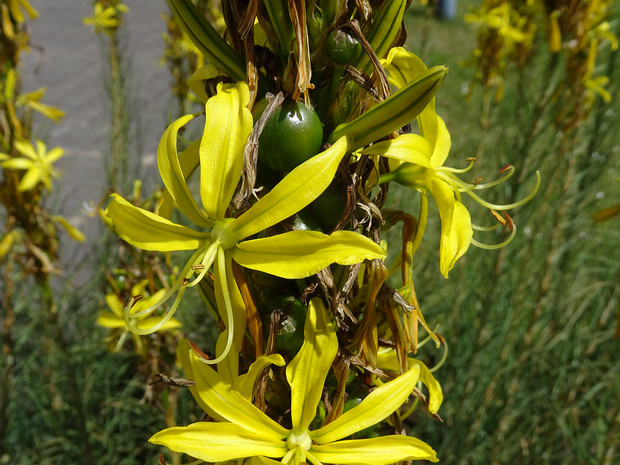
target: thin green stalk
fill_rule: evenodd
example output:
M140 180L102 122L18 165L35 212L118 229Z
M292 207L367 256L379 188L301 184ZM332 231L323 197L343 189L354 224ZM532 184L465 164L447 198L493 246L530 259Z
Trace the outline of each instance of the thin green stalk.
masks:
M59 319L58 310L55 301L48 274L41 273L35 276L35 281L38 289L40 289L42 297L42 308L46 313L47 319L52 331L56 347L62 358L68 381L67 389L74 409L76 430L81 444L83 448L83 460L86 465L95 465L90 442L86 422L86 417L84 411L84 406L77 379L77 375L68 348Z

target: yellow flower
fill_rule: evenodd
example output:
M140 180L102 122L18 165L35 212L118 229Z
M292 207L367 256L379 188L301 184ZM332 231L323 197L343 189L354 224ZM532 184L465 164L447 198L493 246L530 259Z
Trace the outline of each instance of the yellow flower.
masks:
M121 348L130 332L125 323L125 318L123 310L125 305L114 292L106 295L105 300L110 311L102 310L98 313L97 324L112 330L108 340L109 341L121 333L113 351L117 351ZM164 288L150 296L134 300L137 297L132 297L133 305L130 310L132 314L138 313L159 301L165 292ZM161 316L147 317L138 317L137 328L149 328L159 323L163 317ZM142 296L146 295L146 288L149 280L145 280L132 287L132 296ZM180 328L181 324L178 320L172 318L163 324L159 329L163 331ZM137 353L144 354L145 348L142 343L140 336L136 334L132 334L134 345Z
M85 25L90 25L94 26L96 34L102 32L110 34L121 25L122 19L122 14L128 12L129 8L125 5L119 2L116 5L105 7L98 1L94 6L93 16L82 19Z
M212 363L219 363L234 346L239 351L245 328L245 310L241 301L232 272L232 260L244 267L291 279L305 278L333 263L348 265L369 259L386 257L384 250L370 239L352 231L338 231L329 236L315 231L295 231L253 239L249 238L292 216L316 199L330 184L347 147L346 138L342 138L325 151L315 156L293 170L268 193L237 218L230 216L229 205L242 173L244 148L252 127L252 116L248 109L249 91L245 82L234 85L219 84L217 94L206 102L206 118L203 136L180 155L176 154L176 142L178 130L195 116L187 115L174 122L165 132L158 149L158 166L165 186L175 205L198 229L194 229L170 221L160 208L160 215L135 207L118 195L113 195L106 211L120 237L135 246L147 250L171 251L190 250L194 251L177 281L159 303L135 315L126 314L127 320L155 310L157 306L178 291L168 316L175 311L185 288L197 285L213 265L218 310L226 326L226 345ZM189 190L184 174L199 166L200 176L200 194L203 209L199 207ZM131 329L143 335L149 330Z
M36 149L30 142L20 141L15 141L15 147L25 157L13 157L0 163L3 168L22 170L27 170L25 175L22 178L18 187L19 191L25 191L34 189L39 183L43 183L47 190L51 190L51 181L52 177L58 177L58 173L54 168L52 164L63 156L64 152L62 148L57 147L48 152L44 143L37 139L36 144Z
M414 437L395 435L366 439L344 439L355 433L382 421L407 401L417 382L434 379L426 367L420 363L414 364L407 372L377 388L360 403L331 422L317 429L310 429L321 398L326 377L338 350L338 340L329 313L319 298L310 300L304 331L304 343L299 352L286 368L286 377L291 387L291 428L286 428L275 422L223 379L216 371L204 364L194 350L185 355L186 371L195 382L194 394L210 416L218 420L214 422L198 422L185 427L168 428L154 435L149 441L209 462L223 462L246 458L259 460L264 463L280 463L293 464L310 463L317 465L324 463L382 465L408 460L424 460L437 461L435 452L429 445ZM438 395L435 382L427 384L430 394L429 411L440 405L433 396Z
M497 246L488 246L473 240L473 229L489 230L472 224L470 214L461 201L461 194L465 193L482 205L494 211L498 210L503 211L517 207L530 200L538 189L540 178L537 174L537 186L524 200L508 205L490 204L479 197L472 191L491 187L500 183L512 175L514 169L511 165L501 172L508 172L502 179L485 184L469 184L460 180L457 175L471 168L473 159L467 169L456 169L443 166L451 147L450 135L444 122L435 112L434 98L429 104L417 117L420 134L403 134L394 139L377 143L362 151L363 154L384 156L393 160L392 171L381 176L379 182L393 181L419 191L422 196L418 229L413 250L419 245L425 228L427 217L427 192L430 192L437 205L441 219L440 260L440 271L446 278L458 259L466 252L471 243L484 248L499 247L507 244L514 236L516 229L510 219L511 237ZM426 67L419 58L401 48L393 48L383 64L389 73L390 82L398 88L426 71ZM499 221L504 220L496 214Z

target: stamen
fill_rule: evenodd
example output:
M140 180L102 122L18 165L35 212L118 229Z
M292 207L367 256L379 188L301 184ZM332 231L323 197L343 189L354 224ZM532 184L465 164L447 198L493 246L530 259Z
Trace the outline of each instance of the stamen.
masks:
M189 342L192 348L198 357L205 360L206 361L210 359L210 356L206 354L191 340L189 340Z
M220 247L218 242L216 240L217 262L217 268L216 285L219 285L224 301L226 313L227 336L226 345L223 351L219 356L212 360L200 360L209 365L219 363L227 357L232 346L234 331L234 318L231 299L228 286L225 251Z
M504 211L503 214L510 230L512 231L513 230L515 226L513 221L511 217Z
M511 165L500 170L500 173L508 172L508 174L496 180L492 181L488 183L474 185L476 189L486 189L500 184L511 178L515 171L515 168Z
M498 213L494 210L491 209L490 211L495 218L498 222L505 226L507 223L507 221Z
M131 313L131 305L126 305L123 310L125 318L125 322L127 327L132 333L144 335L154 332L161 328L172 316L176 310L185 289L183 282L187 280L188 275L192 274L191 266L199 259L203 252L199 250L192 255L174 284L158 302L151 306L139 312ZM171 308L158 324L151 328L139 330L136 326L136 321L144 317L153 313L171 297L178 291L178 293ZM131 298L129 304L134 301Z
M495 230L502 226L499 222L491 226L482 226L472 223L472 229L476 231L485 232L487 232Z
M475 160L475 158L471 159L472 158L469 158L465 161L469 161L469 165L467 167L459 169L455 168L442 166L440 167L434 168L439 171L439 170L458 174L465 173L469 171L473 168Z
M515 170L514 169L514 167L509 163L502 168L497 172L500 174L502 174L507 171L511 169Z
M213 263L215 256L220 245L217 240L210 245L205 254L200 264L197 264L192 267L193 270L199 269L203 270L189 283L187 283L187 287L193 287L199 283L204 277Z
M515 202L511 204L504 205L494 204L486 201L481 198L472 192L465 192L470 196L477 202L481 205L487 208L501 211L508 210L519 207L526 203L534 197L540 188L541 180L540 172L538 170L536 173L537 180L534 188L526 197L519 201Z
M472 238L471 241L472 245L483 249L490 250L494 250L502 248L509 244L513 240L516 235L517 230L516 225L513 224L513 228L509 237L504 241L498 244L488 244L482 243Z

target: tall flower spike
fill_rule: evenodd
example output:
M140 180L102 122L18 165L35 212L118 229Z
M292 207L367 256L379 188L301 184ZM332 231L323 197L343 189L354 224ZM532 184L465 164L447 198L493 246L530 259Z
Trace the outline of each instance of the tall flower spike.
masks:
M234 305L233 294L238 295L231 266L232 259L242 266L288 279L295 279L310 276L332 263L350 265L369 259L385 257L385 250L369 239L352 231L338 231L330 236L312 231L294 231L267 237L248 239L298 212L319 196L329 185L346 150L347 140L343 137L326 150L294 169L268 193L237 218L228 217L228 207L241 174L245 142L252 128L252 117L247 108L249 93L246 82L234 84L219 84L217 94L206 102L205 127L201 142L186 156L199 158L201 182L200 192L203 208L199 207L187 186L176 148L177 132L195 116L187 115L174 122L165 132L158 149L158 166L166 188L178 209L197 226L197 230L175 223L163 217L132 205L118 195L113 195L106 211L120 237L135 246L147 250L169 251L182 250L194 251L174 285L158 303L138 313L125 312L127 325L134 333L143 334L155 331L165 324L176 310L185 289L197 285L213 265L218 311L227 329L225 346L215 359L206 363L217 363L224 359L233 345L239 351L245 328L245 312L242 306ZM133 321L152 312L176 293L176 297L167 315L152 329L138 329Z

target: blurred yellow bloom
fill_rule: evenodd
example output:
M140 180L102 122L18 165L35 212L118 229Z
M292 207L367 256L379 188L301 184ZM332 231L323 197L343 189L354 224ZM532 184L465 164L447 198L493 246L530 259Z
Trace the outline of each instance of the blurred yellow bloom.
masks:
M17 23L22 23L25 21L25 17L21 10L23 9L32 19L38 18L39 14L30 4L27 0L9 0L8 3L9 10L13 19Z
M17 106L27 106L45 116L55 122L57 122L65 116L65 112L59 109L40 102L44 95L47 88L43 87L35 91L20 95L17 99Z
M98 1L94 6L93 16L82 19L84 24L94 26L96 34L97 33L103 32L107 34L112 34L113 30L119 27L122 22L122 14L128 12L129 8L120 2L112 6L105 7Z
M101 310L98 315L97 322L98 325L112 329L107 341L110 342L117 337L119 338L112 351L117 351L121 348L125 341L127 336L131 333L134 344L137 353L143 354L145 349L142 343L141 336L134 334L126 327L124 314L123 310L125 305L114 292L106 295L105 300L108 307L111 311ZM134 304L131 308L131 313L134 314L139 312L159 301L165 293L165 289L160 290L148 297L138 299L134 296L142 296L146 295L146 288L149 280L145 280L132 287L133 302ZM149 328L159 323L163 316L138 317L136 324L138 328ZM181 327L181 323L172 317L159 328L160 331L170 331Z
M19 191L26 191L31 190L41 183L46 187L48 191L51 190L51 178L59 176L52 164L64 155L63 148L57 147L48 152L44 143L37 139L36 144L36 149L30 142L24 141L15 141L15 147L24 157L14 157L0 163L1 166L6 169L27 170L25 175L22 178L18 187Z

